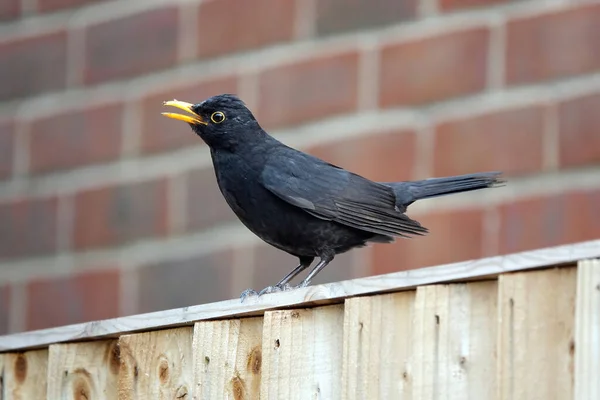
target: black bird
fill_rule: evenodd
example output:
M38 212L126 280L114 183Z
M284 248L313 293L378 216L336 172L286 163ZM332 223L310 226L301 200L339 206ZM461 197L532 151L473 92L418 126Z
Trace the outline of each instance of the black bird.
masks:
M310 155L287 146L264 131L246 105L235 95L221 94L210 98L196 105L175 100L164 102L164 105L178 108L191 114L162 113L163 115L189 123L194 132L209 146L218 185L227 203L245 226L267 243L299 258L299 265L276 284L263 289L259 294L308 286L313 278L339 254L371 242L390 243L397 237L408 237L427 234L428 230L419 223L405 215L408 206L417 200L496 186L502 182L499 172L489 172L405 182L375 182ZM294 277L311 265L316 256L321 260L299 285L293 287L288 284ZM257 294L249 289L242 294L242 300L249 294Z

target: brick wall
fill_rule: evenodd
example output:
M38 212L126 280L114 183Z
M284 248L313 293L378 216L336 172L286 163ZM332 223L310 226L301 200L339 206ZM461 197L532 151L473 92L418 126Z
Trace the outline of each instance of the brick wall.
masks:
M249 105L265 128L286 142L376 180L402 180L496 169L505 171L511 183L505 188L426 201L411 207L409 214L432 230L428 237L369 247L340 256L315 282L320 283L597 238L600 234L600 1L407 0L142 0L3 0L0 10L0 332L24 330L234 298L245 288L271 285L296 264L296 259L261 243L237 221L217 190L207 147L183 124L161 117L161 101L175 98L194 102L221 92L237 92Z

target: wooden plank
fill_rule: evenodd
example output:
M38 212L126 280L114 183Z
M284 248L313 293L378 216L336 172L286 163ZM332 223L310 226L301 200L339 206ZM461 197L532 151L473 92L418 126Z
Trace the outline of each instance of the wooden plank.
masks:
M74 399L72 400L89 399L117 399L120 362L118 340L106 340L83 343L52 345L49 349L48 374L48 399Z
M241 303L238 299L183 308L60 327L9 335L0 336L0 351L7 351L47 346L51 344L69 341L116 337L125 333L162 329L175 326L190 325L200 320L219 319L262 315L265 311L286 308L301 308L307 306L341 303L348 297L411 289L417 286L444 282L478 280L496 276L501 273L534 269L574 262L587 258L600 257L600 240L592 241L520 253L415 270L404 271L383 275L308 287L291 291L267 295Z
M191 398L192 384L192 343L193 327L188 327L122 336L119 340L121 363L119 375L119 400L126 400L137 399L141 400L154 399L182 399Z
M342 400L365 400L390 399L405 400L411 398L412 388L411 364L412 344L412 319L415 291L365 297L359 297L346 300L345 305L343 341Z
M574 323L576 280L576 269L572 267L538 271L501 275L499 279L499 313L500 317L498 351L498 398L516 400L567 400L573 398L574 340Z
M17 400L46 399L47 377L48 351L44 349L20 353L8 353L4 355L4 400Z
M275 400L336 399L341 397L341 383L343 340L343 322L344 310L342 304L309 309L303 309L267 312L264 319L262 350L263 354L260 399Z
M194 386L193 399L259 399L262 362L262 340L263 318L246 318L244 319L199 322L195 325L193 342Z
M575 400L600 400L600 276L600 260L585 260L578 263L577 280L577 293L575 323Z
M496 374L495 363L497 312L497 281L460 284L424 286L417 289L413 323L413 399L493 399L496 387L495 380Z
M4 370L4 361L5 357L4 354L0 354L0 400L4 400L4 381L5 377Z

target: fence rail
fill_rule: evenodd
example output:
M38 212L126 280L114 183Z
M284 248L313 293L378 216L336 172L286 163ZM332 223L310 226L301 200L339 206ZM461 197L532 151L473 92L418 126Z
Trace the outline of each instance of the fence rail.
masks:
M557 399L600 400L600 252L600 240L509 255L323 285L267 296L242 303L235 300L4 336L0 338L0 399L397 399Z

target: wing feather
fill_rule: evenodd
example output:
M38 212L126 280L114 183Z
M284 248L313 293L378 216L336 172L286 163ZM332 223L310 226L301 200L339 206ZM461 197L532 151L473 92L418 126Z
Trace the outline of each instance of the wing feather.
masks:
M292 154L281 154L273 156L267 162L261 174L261 182L263 186L281 199L301 209L318 218L337 222L358 229L382 235L406 237L426 234L428 230L395 208L396 199L392 189L385 185L371 181L301 152L296 152Z

